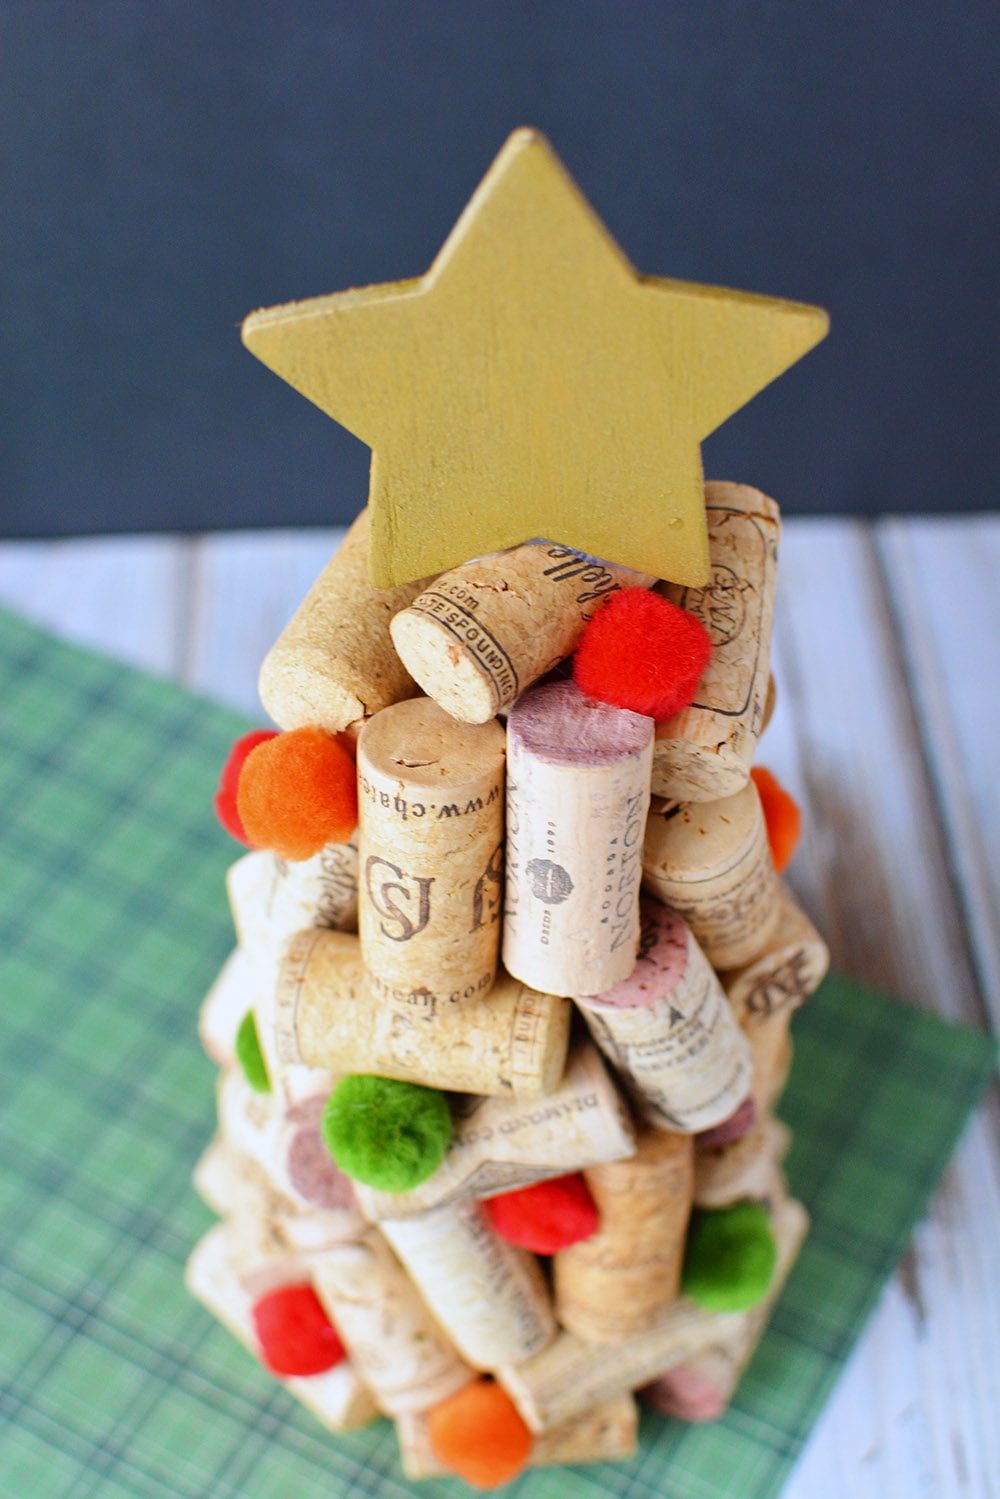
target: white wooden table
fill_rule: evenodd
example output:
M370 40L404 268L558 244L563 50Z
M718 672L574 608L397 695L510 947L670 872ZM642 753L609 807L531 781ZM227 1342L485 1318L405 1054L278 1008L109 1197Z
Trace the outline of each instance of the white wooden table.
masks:
M865 521L805 520L788 523L782 552L775 661L780 700L760 756L800 798L808 831L791 882L829 940L837 967L950 1018L1000 1027L1000 518ZM1000 1113L996 1089L970 1127L928 1215L885 1294L786 1491L789 1499L997 1499L1000 1487ZM0 545L0 601L53 629L254 715L256 666L340 537L338 532L278 532L186 538L136 538Z

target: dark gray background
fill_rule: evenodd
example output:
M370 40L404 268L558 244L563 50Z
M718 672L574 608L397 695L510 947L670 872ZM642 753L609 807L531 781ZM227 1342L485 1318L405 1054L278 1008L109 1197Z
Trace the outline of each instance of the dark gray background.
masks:
M991 5L845 0L844 4L597 0L320 3L316 0L168 3L164 0L3 0L0 4L0 146L4 167L1 532L15 534L321 523L353 515L366 494L368 452L256 362L238 343L238 321L253 307L423 271L508 132L520 122L541 126L639 269L821 302L833 313L832 337L706 443L706 471L763 485L792 510L829 512L993 507L997 449L995 112L998 57Z

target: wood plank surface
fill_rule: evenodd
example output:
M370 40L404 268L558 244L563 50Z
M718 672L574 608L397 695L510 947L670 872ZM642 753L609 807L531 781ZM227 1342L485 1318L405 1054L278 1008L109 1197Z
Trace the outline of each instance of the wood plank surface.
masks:
M809 520L788 523L782 550L774 659L780 700L760 756L802 800L807 832L791 881L828 939L838 968L950 1018L982 1025L1000 1015L1000 792L994 767L999 713L996 659L1000 612L994 581L1000 568L1000 518L879 523ZM1000 1484L1000 1114L995 1095L973 1121L928 1214L865 1332L786 1490L786 1499L996 1499ZM260 718L255 687L258 662L335 546L338 532L274 532L176 540L160 538L0 545L0 600L61 633L134 662Z
M1000 1032L1000 664L1000 523L989 517L963 517L954 519L890 520L878 526L878 543L914 690L921 736L948 835L955 879L970 938L973 958L995 1028Z

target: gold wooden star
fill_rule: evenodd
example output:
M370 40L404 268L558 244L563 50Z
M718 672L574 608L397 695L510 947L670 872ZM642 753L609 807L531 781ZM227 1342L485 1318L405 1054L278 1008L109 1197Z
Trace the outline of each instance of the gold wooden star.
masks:
M584 199L542 135L520 128L509 138L424 277L352 290L251 313L243 325L243 341L265 364L371 447L371 579L379 587L393 586L539 535L680 584L699 585L709 577L699 442L823 337L829 325L825 311L805 304L637 274Z

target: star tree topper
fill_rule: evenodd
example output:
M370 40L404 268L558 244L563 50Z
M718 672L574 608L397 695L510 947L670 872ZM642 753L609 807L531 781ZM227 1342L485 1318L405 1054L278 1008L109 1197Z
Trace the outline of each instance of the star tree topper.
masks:
M708 580L708 557L699 442L825 336L829 318L820 308L747 293L640 275L626 259L539 132L520 128L508 139L427 273L416 279L351 290L255 312L243 322L243 342L269 367L372 448L370 578L377 587L395 586L533 537L544 537L676 583L698 586Z

